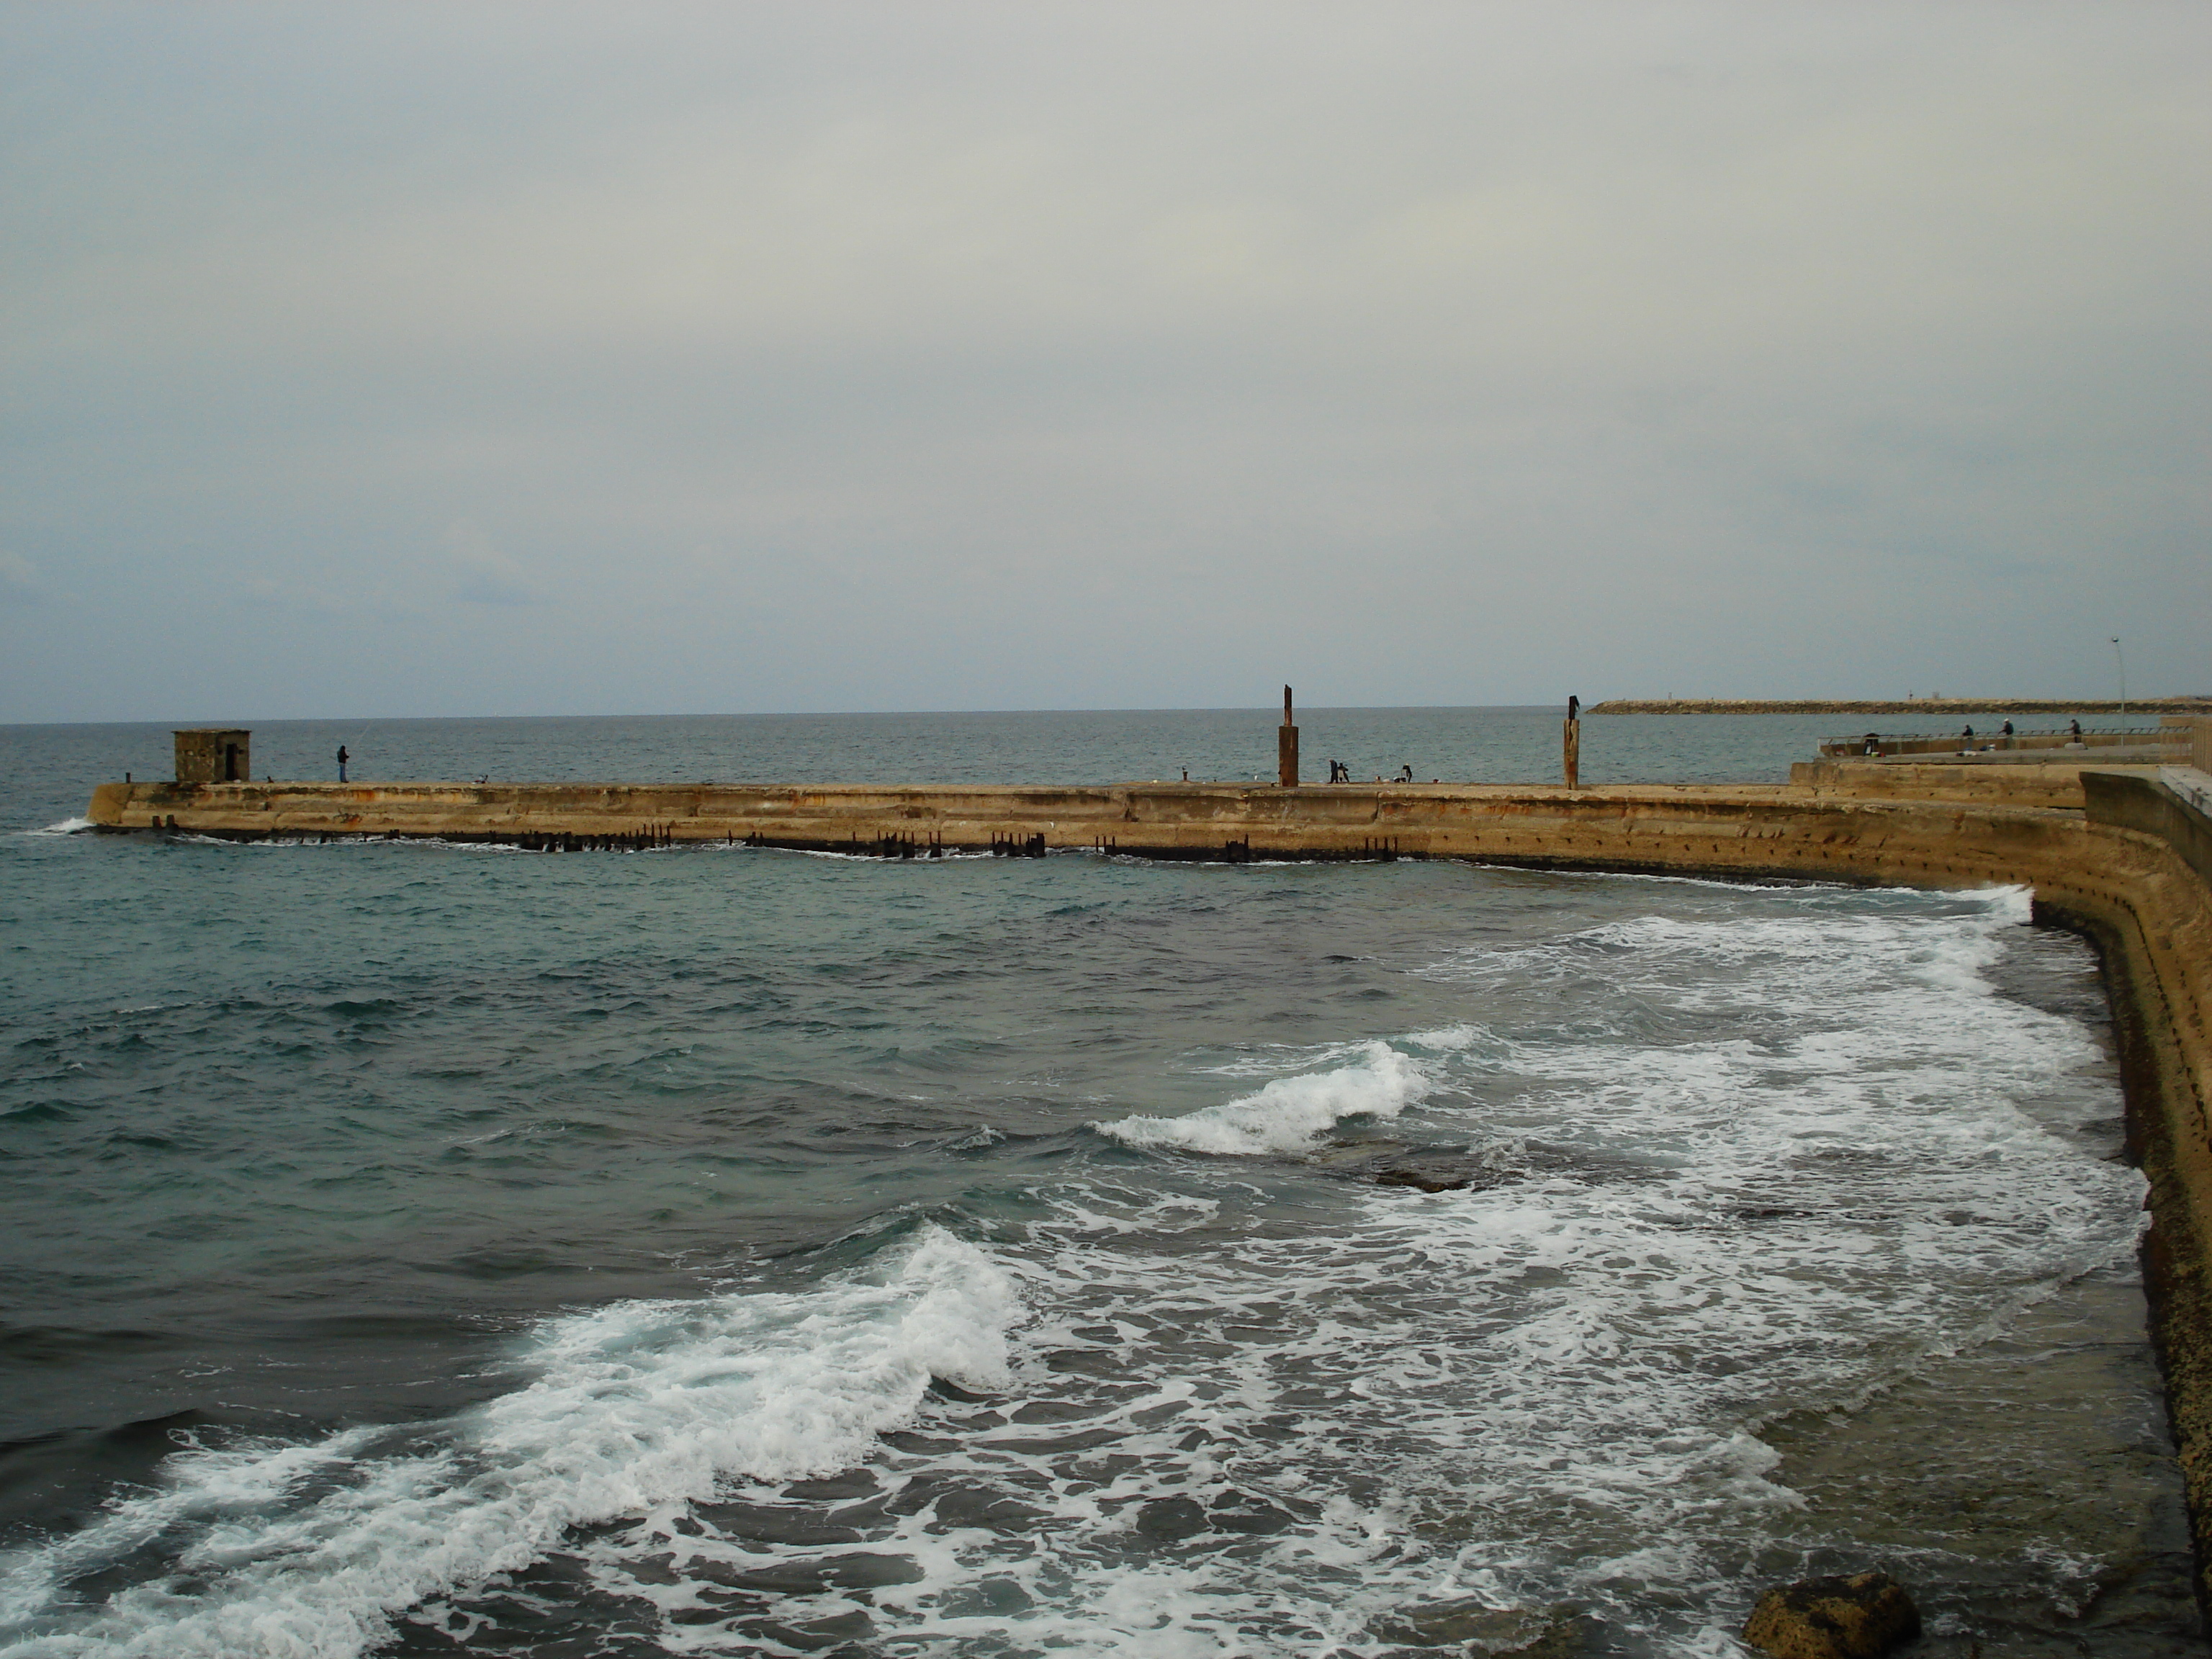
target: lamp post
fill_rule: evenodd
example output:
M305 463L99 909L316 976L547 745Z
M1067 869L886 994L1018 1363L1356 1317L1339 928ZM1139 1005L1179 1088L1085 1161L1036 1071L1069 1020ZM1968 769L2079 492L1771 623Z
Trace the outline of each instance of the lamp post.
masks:
M2120 636L2110 636L2110 642L2114 645L2118 674L2119 702L2119 713L2124 718L2127 712L2127 702L2124 651Z

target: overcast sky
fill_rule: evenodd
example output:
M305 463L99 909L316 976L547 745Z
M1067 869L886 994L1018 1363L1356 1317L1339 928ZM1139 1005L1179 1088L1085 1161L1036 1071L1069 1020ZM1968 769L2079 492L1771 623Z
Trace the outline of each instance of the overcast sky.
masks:
M2118 634L2134 692L2212 691L2212 7L2188 4L1222 3L197 4L0 4L0 720L1267 704L1288 679L1309 705L1522 702L1627 696L2112 695Z

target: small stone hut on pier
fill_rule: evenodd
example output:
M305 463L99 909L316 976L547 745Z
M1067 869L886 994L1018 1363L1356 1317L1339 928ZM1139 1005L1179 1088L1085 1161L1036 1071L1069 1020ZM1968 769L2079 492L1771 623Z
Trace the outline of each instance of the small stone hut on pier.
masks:
M250 731L236 729L202 728L174 730L175 779L179 784L194 784L251 781Z

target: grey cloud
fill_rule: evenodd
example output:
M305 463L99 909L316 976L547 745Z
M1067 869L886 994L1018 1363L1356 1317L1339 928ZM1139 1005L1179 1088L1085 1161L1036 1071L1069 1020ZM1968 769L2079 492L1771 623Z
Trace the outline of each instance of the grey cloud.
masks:
M494 544L480 526L465 520L450 529L447 539L453 556L456 580L453 590L454 597L470 603L501 605L525 605L538 603L542 597L520 561Z
M39 602L47 597L37 567L19 555L0 550L0 605L27 605Z
M159 714L174 686L122 678L89 690L35 668L155 635L182 592L212 581L270 585L265 668L227 663L199 700L270 713L1201 703L1252 701L1288 676L1336 702L1498 702L1669 689L1757 694L2101 690L2106 634L2127 633L2135 676L2191 690L2208 576L2208 122L2206 15L2185 6L1803 6L1688 5L561 8L239 9L0 13L10 180L0 199L0 369L13 389L0 539L82 592L9 648L0 719ZM278 594L379 622L373 637L333 639Z

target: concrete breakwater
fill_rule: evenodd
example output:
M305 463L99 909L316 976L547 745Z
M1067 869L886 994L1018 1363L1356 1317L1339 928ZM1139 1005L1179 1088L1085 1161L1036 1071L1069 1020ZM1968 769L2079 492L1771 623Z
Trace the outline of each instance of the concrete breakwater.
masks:
M1966 699L1958 697L1851 700L1607 699L1588 707L1589 714L1900 714L1948 719L1955 714L2212 714L2212 697L2186 696L2130 699L2127 701L2000 698Z
M2143 1251L2154 1320L2194 1528L2200 1597L2212 1598L2212 780L2188 769L1850 764L1826 761L1796 769L1791 784L1752 787L1275 786L1196 784L1051 787L124 783L99 787L87 815L103 831L175 831L239 841L422 838L567 851L725 843L905 859L968 853L1029 856L1066 851L1208 860L1461 859L1510 866L1735 877L1776 876L1929 887L2021 884L2033 889L2039 917L2086 932L2104 957L2127 1091L2131 1152L2149 1180L2154 1225Z
M969 852L1030 855L1073 849L1184 860L1453 858L1533 866L1803 877L1919 885L2058 883L2109 852L2087 820L2081 767L1860 766L1801 763L1788 786L1620 786L1570 790L1559 786L1137 784L1091 787L135 783L100 787L87 815L102 830L167 830L234 840L426 838L568 852L717 842L897 858ZM2155 767L2112 773L2156 777Z
M2170 753L2161 757L2139 761L2061 757L2023 764L2002 754L1885 760L1877 763L1852 759L1796 762L1790 766L1790 781L1821 798L1977 801L2016 806L2039 806L2083 811L2087 802L2081 778L2086 772L2151 775L2174 758Z

